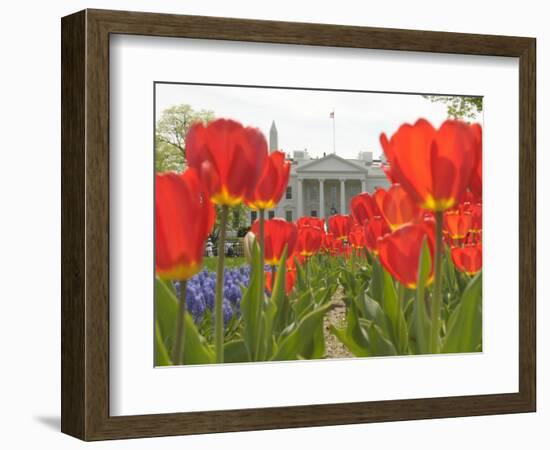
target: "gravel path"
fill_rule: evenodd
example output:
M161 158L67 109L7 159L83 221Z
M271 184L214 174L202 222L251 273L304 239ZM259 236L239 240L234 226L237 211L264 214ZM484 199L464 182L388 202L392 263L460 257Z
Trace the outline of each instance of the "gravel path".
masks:
M353 356L341 342L330 331L330 325L333 325L337 327L341 327L345 326L345 319L346 311L342 293L342 287L340 286L332 298L333 307L324 318L324 333L326 348L326 352L327 358L348 358Z

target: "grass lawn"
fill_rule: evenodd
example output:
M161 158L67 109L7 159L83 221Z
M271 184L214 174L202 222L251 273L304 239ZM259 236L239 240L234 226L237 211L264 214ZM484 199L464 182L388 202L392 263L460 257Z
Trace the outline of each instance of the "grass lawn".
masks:
M233 268L238 267L246 263L245 258L243 257L225 257L225 267ZM215 272L217 268L217 257L203 257L203 265L208 268L209 271Z

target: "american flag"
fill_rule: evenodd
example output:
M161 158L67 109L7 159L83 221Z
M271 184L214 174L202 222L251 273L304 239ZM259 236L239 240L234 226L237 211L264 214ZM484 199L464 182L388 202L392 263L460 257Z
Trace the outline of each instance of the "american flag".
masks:
M335 118L335 114L333 110L332 112L330 112L329 118L335 119L333 118Z

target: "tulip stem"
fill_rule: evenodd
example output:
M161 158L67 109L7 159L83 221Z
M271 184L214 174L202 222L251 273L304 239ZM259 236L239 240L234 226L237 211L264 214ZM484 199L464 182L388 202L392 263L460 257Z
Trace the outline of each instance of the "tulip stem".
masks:
M259 272L260 280L258 294L259 307L257 311L256 322L258 325L258 336L263 335L263 325L262 314L264 305L265 291L265 248L264 243L265 213L265 209L259 209L259 239L260 261L260 274ZM260 359L261 345L261 340L259 336L256 343L255 355L256 359ZM272 281L272 287L273 285L273 279Z
M223 300L224 270L225 245L226 233L226 228L228 213L228 205L222 205L221 208L220 227L218 241L218 252L216 288L215 309L215 343L216 363L223 363L224 357L223 353L224 333Z
M184 326L186 307L186 296L187 280L180 280L180 293L179 298L178 313L176 319L176 335L173 349L172 350L172 361L174 365L178 365L182 364L183 360L183 344L185 337L185 330Z
M435 221L436 228L435 233L434 280L434 288L431 309L431 353L440 353L440 331L441 325L440 320L442 296L442 272L441 268L442 258L442 246L443 242L442 238L443 212L439 211L435 211Z
M265 235L265 210L260 208L259 213L259 237L260 257L261 267L260 272L261 270L260 285L260 299L264 295L265 289L265 272L264 274L265 269L264 264L265 266L265 247L264 243Z

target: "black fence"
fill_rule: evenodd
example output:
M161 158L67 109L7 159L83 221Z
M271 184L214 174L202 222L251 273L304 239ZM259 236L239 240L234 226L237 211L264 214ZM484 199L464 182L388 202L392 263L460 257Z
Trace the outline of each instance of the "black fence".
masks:
M233 239L235 240L228 239L225 244L225 257L244 257L244 250L243 243L242 239ZM207 242L205 250L205 256L217 256L218 252L217 243L215 244Z

